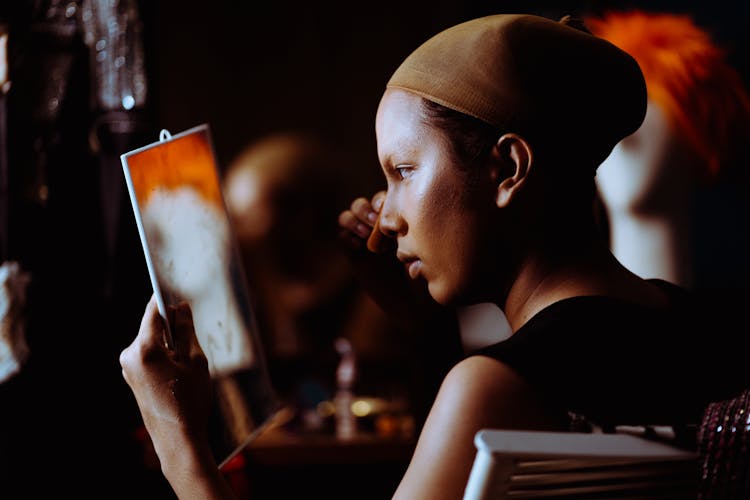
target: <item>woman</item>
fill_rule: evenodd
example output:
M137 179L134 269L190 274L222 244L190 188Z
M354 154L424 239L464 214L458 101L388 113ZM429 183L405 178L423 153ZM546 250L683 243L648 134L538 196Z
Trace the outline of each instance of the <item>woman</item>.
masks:
M387 192L356 200L338 219L376 298L398 315L415 315L409 293L423 289L441 306L492 301L505 311L514 335L461 361L447 374L422 431L413 457L395 498L460 498L474 458L473 435L483 427L565 429L568 411L580 412L603 424L643 422L688 422L698 418L706 395L694 385L698 351L688 341L678 366L667 363L671 338L688 335L695 321L682 290L661 281L644 281L619 265L598 235L592 214L595 170L617 142L637 129L645 114L646 96L642 74L633 59L613 45L569 24L527 15L497 15L469 21L439 33L412 53L391 77L376 114L378 153L388 184ZM153 304L148 305L138 337L121 355L124 376L135 395L167 478L180 498L223 498L230 495L206 449L204 395L179 389L194 380L205 388L205 363L190 328L190 312L179 309L176 321L184 347L175 352L166 351L161 340L162 323ZM390 248L380 255L365 250L365 242L377 220ZM386 274L395 258L402 263L402 272Z

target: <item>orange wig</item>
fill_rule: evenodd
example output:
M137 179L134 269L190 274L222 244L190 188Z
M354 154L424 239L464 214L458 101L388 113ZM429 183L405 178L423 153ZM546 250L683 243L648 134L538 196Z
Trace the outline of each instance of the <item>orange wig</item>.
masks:
M607 40L633 56L640 66L645 78L649 99L662 107L680 132L686 143L706 162L708 178L715 178L723 166L750 135L750 99L740 76L725 60L725 52L712 41L710 35L699 27L686 15L646 12L636 10L628 12L609 12L600 17L586 17L585 22L592 33Z

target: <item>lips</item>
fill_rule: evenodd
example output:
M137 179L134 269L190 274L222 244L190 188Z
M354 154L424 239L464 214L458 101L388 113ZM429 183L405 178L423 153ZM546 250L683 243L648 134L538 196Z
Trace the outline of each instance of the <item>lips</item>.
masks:
M398 250L397 254L397 258L403 263L407 273L412 279L416 279L419 275L422 265L422 260Z
M418 259L410 259L404 262L408 274L412 279L416 279L419 275L422 265L422 261Z

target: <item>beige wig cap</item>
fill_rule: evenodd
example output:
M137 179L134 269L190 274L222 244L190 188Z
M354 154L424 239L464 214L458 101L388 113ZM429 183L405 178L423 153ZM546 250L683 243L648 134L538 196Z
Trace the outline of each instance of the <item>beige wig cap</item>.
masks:
M506 132L520 133L533 143L541 140L556 148L555 154L565 154L596 167L607 157L616 143L636 130L644 118L646 107L646 87L641 71L633 58L612 44L574 27L539 16L506 14L483 17L459 24L435 35L410 54L392 76L386 87L406 90L454 110L476 117Z

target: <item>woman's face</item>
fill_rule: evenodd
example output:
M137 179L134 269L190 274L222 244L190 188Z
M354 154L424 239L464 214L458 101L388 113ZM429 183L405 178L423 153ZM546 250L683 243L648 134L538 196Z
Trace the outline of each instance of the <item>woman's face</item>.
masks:
M470 302L486 299L481 297L491 266L488 257L493 247L491 240L496 231L489 223L496 208L489 175L480 165L467 168L456 165L448 139L444 132L425 123L420 96L402 90L388 89L381 100L376 119L376 129L379 159L387 180L387 196L381 212L381 228L396 238L398 245L397 257L403 262L411 279L424 279L433 298L441 304Z

